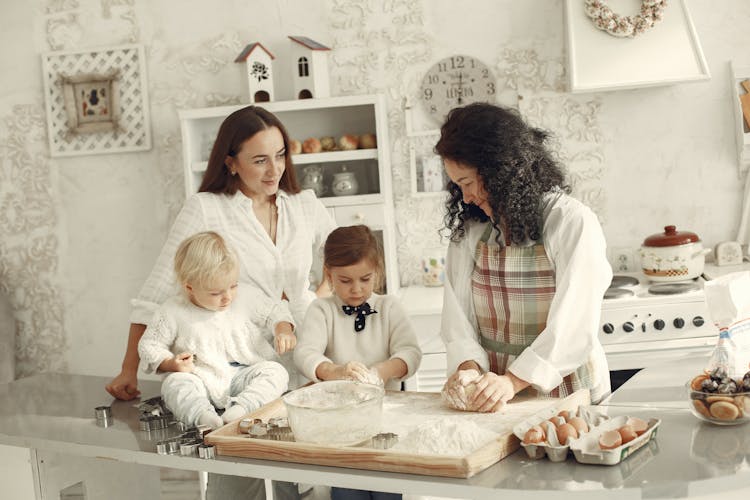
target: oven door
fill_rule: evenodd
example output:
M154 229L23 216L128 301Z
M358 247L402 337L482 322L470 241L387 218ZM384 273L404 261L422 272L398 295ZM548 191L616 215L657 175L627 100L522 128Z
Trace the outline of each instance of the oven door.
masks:
M695 338L623 343L604 345L606 355L610 371L623 370L636 370L669 362L678 361L682 359L704 356L708 359L716 344L717 336Z

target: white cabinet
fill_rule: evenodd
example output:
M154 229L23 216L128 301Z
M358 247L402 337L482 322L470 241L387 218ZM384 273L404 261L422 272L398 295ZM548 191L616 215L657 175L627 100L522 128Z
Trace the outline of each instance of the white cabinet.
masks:
M397 293L399 286L398 269L396 256L387 117L384 97L380 95L363 95L262 103L260 106L275 114L287 128L290 138L302 142L308 138L332 137L337 139L343 135L376 134L377 148L293 155L293 159L298 179L302 182L306 168L314 166L322 170L324 191L320 199L328 208L338 225L367 224L381 241L384 253L386 292ZM185 191L188 196L197 191L207 164L208 156L220 124L226 116L246 105L184 110L179 112L182 133ZM331 188L334 175L343 171L352 172L357 180L357 193L352 195L335 196Z
M417 334L420 347L423 354L420 367L414 375L405 381L404 385L406 390L413 391L440 392L446 380L447 359L445 346L440 336L441 315L443 302L443 287L410 286L401 288L399 295L400 302L404 307Z

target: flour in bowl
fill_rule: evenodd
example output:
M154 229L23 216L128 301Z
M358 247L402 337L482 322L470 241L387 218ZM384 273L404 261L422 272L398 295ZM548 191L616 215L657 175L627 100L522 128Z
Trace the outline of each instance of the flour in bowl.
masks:
M475 451L491 441L500 437L498 433L482 428L473 421L456 418L445 418L438 420L431 420L421 423L402 438L398 442L392 449L407 453L461 456L465 456Z

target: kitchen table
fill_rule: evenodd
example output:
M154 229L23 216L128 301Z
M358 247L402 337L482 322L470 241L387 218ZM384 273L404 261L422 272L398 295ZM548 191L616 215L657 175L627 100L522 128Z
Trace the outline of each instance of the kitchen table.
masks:
M736 494L750 492L750 426L720 427L701 422L690 413L685 400L684 382L703 367L705 360L696 358L675 365L643 370L614 393L600 408L611 416L624 415L659 418L662 422L655 440L619 464L612 466L583 465L576 462L572 455L563 463L529 459L522 449L471 478L458 479L218 456L215 460L155 453L157 437L139 429L139 412L134 402L113 401L104 390L106 378L94 376L46 373L22 379L0 386L0 444L23 447L56 456L107 464L109 473L135 465L148 468L161 467L272 479L314 484L442 497L481 499L512 498L569 499L595 498L622 499L659 498L705 498L706 494L726 499ZM105 428L95 425L94 407L111 404L114 425ZM110 499L121 487L132 495L135 487L146 488L145 480L130 486L110 481ZM158 395L159 382L143 381L141 387L143 399ZM55 499L57 493L42 485L38 489Z

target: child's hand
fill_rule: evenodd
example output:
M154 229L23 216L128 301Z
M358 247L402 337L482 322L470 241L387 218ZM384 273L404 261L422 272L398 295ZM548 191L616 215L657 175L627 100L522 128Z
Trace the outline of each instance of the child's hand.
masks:
M192 353L187 352L183 352L175 356L172 360L174 369L170 371L179 372L192 372L194 368L194 357Z
M373 365L368 371L366 376L357 380L363 383L375 385L383 387L384 385L385 376L381 366L379 370L378 365Z
M296 346L297 342L296 336L293 332L293 328L291 324L287 322L281 322L276 326L276 330L274 336L274 346L278 354L280 355L292 350Z
M343 365L338 365L327 361L321 363L316 370L316 376L321 380L355 380L360 381L367 377L369 373L369 369L364 364L355 361L349 362Z
M356 381L362 381L368 379L370 376L369 369L363 364L359 362L354 361L346 363L343 367L344 369L344 379L352 379Z

